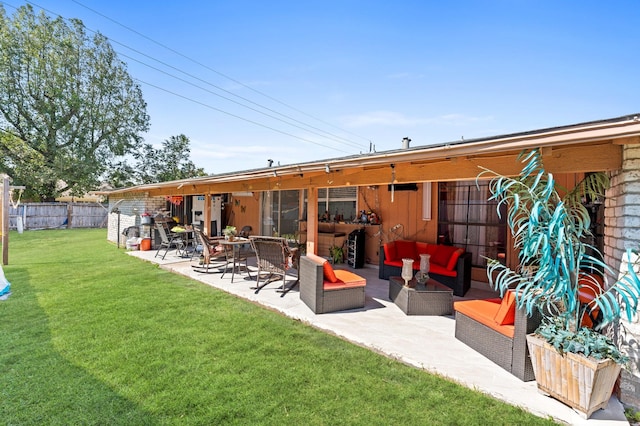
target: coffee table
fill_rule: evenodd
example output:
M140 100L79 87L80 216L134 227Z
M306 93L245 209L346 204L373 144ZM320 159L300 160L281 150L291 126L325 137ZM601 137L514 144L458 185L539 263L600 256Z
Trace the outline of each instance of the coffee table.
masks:
M391 276L389 280L389 299L395 303L406 315L449 315L453 313L453 290L431 278L424 287L415 289L415 278L410 281L410 287L405 287L403 278L395 276Z

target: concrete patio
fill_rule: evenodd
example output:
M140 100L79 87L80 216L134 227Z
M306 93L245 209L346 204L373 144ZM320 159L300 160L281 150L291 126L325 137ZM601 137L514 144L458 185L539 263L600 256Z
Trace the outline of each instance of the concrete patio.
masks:
M378 269L371 265L355 271L367 279L365 308L355 310L316 315L300 300L297 287L282 297L277 290L281 281L269 284L257 294L249 288L256 283L246 273L236 274L233 283L229 272L222 278L219 272L206 274L193 271L190 260L178 257L174 251L169 251L164 260L155 256L156 250L144 251L128 251L130 255L154 263L167 270L184 275L221 290L261 305L290 317L407 364L441 376L519 407L539 416L552 418L558 422L575 425L628 425L623 408L615 396L611 398L608 407L595 413L587 420L563 404L538 392L535 381L523 382L459 341L454 336L454 316L406 316L388 297L388 282L378 279ZM464 299L495 297L494 293L483 283L474 283ZM249 260L249 268L255 272L255 257ZM295 271L292 271L288 284L295 282Z

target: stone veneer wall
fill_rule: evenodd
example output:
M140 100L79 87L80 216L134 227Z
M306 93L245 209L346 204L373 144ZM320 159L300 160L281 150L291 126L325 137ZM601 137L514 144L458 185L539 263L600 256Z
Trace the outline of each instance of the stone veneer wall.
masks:
M162 197L148 197L140 195L126 194L118 198L110 197L109 202L109 210L108 229L107 240L118 244L118 237L120 246L124 247L127 239L122 235L122 231L129 226L137 226L141 224L141 219L140 215L145 212L149 212L152 215L159 210L166 208L166 200ZM116 206L120 212L120 222L118 230L118 214L110 212Z
M605 233L604 250L605 262L615 270L619 270L627 248L640 248L640 145L624 145L622 169L611 174L611 185L607 193L605 205ZM638 312L630 323L624 319L616 333L617 341L630 358L630 364L623 369L620 384L620 401L626 405L640 410L640 325ZM618 277L608 277L613 280Z

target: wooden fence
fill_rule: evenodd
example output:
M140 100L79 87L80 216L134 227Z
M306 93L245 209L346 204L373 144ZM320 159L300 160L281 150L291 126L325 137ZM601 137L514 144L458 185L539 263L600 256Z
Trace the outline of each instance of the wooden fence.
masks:
M17 229L18 217L22 217L23 230L53 229L60 228L107 228L108 212L107 206L97 203L64 203L52 202L50 203L21 203L16 207L10 206L9 211L9 229Z

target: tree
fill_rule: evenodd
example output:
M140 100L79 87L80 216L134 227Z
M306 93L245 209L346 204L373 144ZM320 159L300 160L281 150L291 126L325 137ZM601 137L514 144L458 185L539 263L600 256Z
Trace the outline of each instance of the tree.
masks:
M183 134L176 136L172 136L163 142L161 149L156 149L150 144L144 144L135 154L137 161L135 168L137 176L137 183L147 183L162 182L189 178L207 175L203 168L197 168L190 158L190 140ZM124 166L122 170L127 170Z
M0 5L0 154L0 169L13 177L15 184L27 186L27 195L34 199L49 200L68 190L74 195L79 195L98 186L101 176L113 167L116 156L126 155L136 149L142 141L141 134L149 128L149 119L140 87L130 77L123 62L119 60L107 39L98 33L89 38L81 21L73 18L68 23L62 18L51 19L43 12L36 16L31 5L19 7L11 20Z

